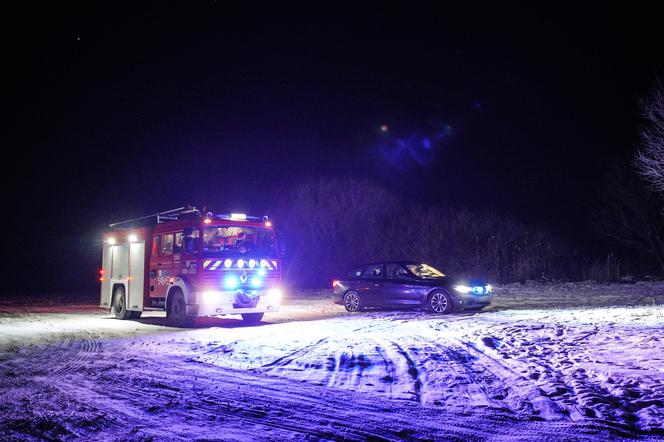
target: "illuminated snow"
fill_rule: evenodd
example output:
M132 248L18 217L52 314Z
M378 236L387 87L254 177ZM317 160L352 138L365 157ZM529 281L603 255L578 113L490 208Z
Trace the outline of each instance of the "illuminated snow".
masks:
M139 321L117 321L86 306L58 306L37 308L0 306L0 370L4 373L0 387L3 393L1 434L22 438L147 438L185 440L200 438L256 439L256 433L270 439L301 439L304 434L324 439L468 438L510 439L514 435L527 439L589 439L612 437L662 437L664 427L664 283L622 285L510 285L496 288L496 304L484 312L436 316L421 312L376 311L350 315L330 302L326 292L307 299L287 297L281 312L267 315L262 326L246 327L238 319L204 319L196 329L169 328L162 313L148 313Z

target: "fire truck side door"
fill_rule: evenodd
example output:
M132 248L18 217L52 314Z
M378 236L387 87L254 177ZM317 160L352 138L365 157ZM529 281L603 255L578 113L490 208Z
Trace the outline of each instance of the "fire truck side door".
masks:
M129 243L129 273L127 306L129 310L143 311L144 290L145 262L145 240L139 242Z
M166 234L159 236L155 236L153 242L155 245L153 248L153 254L150 261L150 289L151 297L165 298L169 285L169 279L173 270L173 234Z

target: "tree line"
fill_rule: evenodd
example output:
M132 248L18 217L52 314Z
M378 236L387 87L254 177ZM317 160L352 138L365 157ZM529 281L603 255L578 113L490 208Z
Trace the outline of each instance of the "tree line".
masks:
M649 96L641 102L642 116L642 143L632 164L621 164L607 169L599 201L593 215L595 230L616 245L618 252L596 257L589 257L542 230L530 228L517 220L495 214L477 213L468 210L409 205L388 190L369 181L344 178L319 179L302 183L282 199L279 216L281 228L288 238L288 254L284 277L296 284L304 286L325 286L334 278L348 272L353 265L372 261L395 260L416 260L429 263L448 273L461 276L475 276L500 283L531 280L615 280L630 275L649 272L664 273L664 221L662 204L664 193L664 91L658 83Z

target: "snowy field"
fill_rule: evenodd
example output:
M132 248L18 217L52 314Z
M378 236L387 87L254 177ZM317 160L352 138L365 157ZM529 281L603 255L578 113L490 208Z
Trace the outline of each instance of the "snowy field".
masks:
M66 304L55 302L0 302L0 440L563 440L664 439L664 283L602 284L512 285L498 287L494 305L481 312L434 316L418 311L370 311L352 315L332 304L327 291L300 293L287 298L281 312L267 315L261 326L245 326L239 319L202 319L191 329L170 328L162 313L147 313L138 321L118 321L89 303Z

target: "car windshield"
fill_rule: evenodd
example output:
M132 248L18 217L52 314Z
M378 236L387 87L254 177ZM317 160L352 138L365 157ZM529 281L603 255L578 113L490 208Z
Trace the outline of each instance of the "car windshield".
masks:
M436 278L440 278L445 276L444 273L433 267L426 264L408 264L406 266L410 272L421 278L429 279Z
M207 255L212 255L237 256L248 255L266 257L277 257L273 230L242 226L227 226L217 227L205 227L203 237L203 253Z

